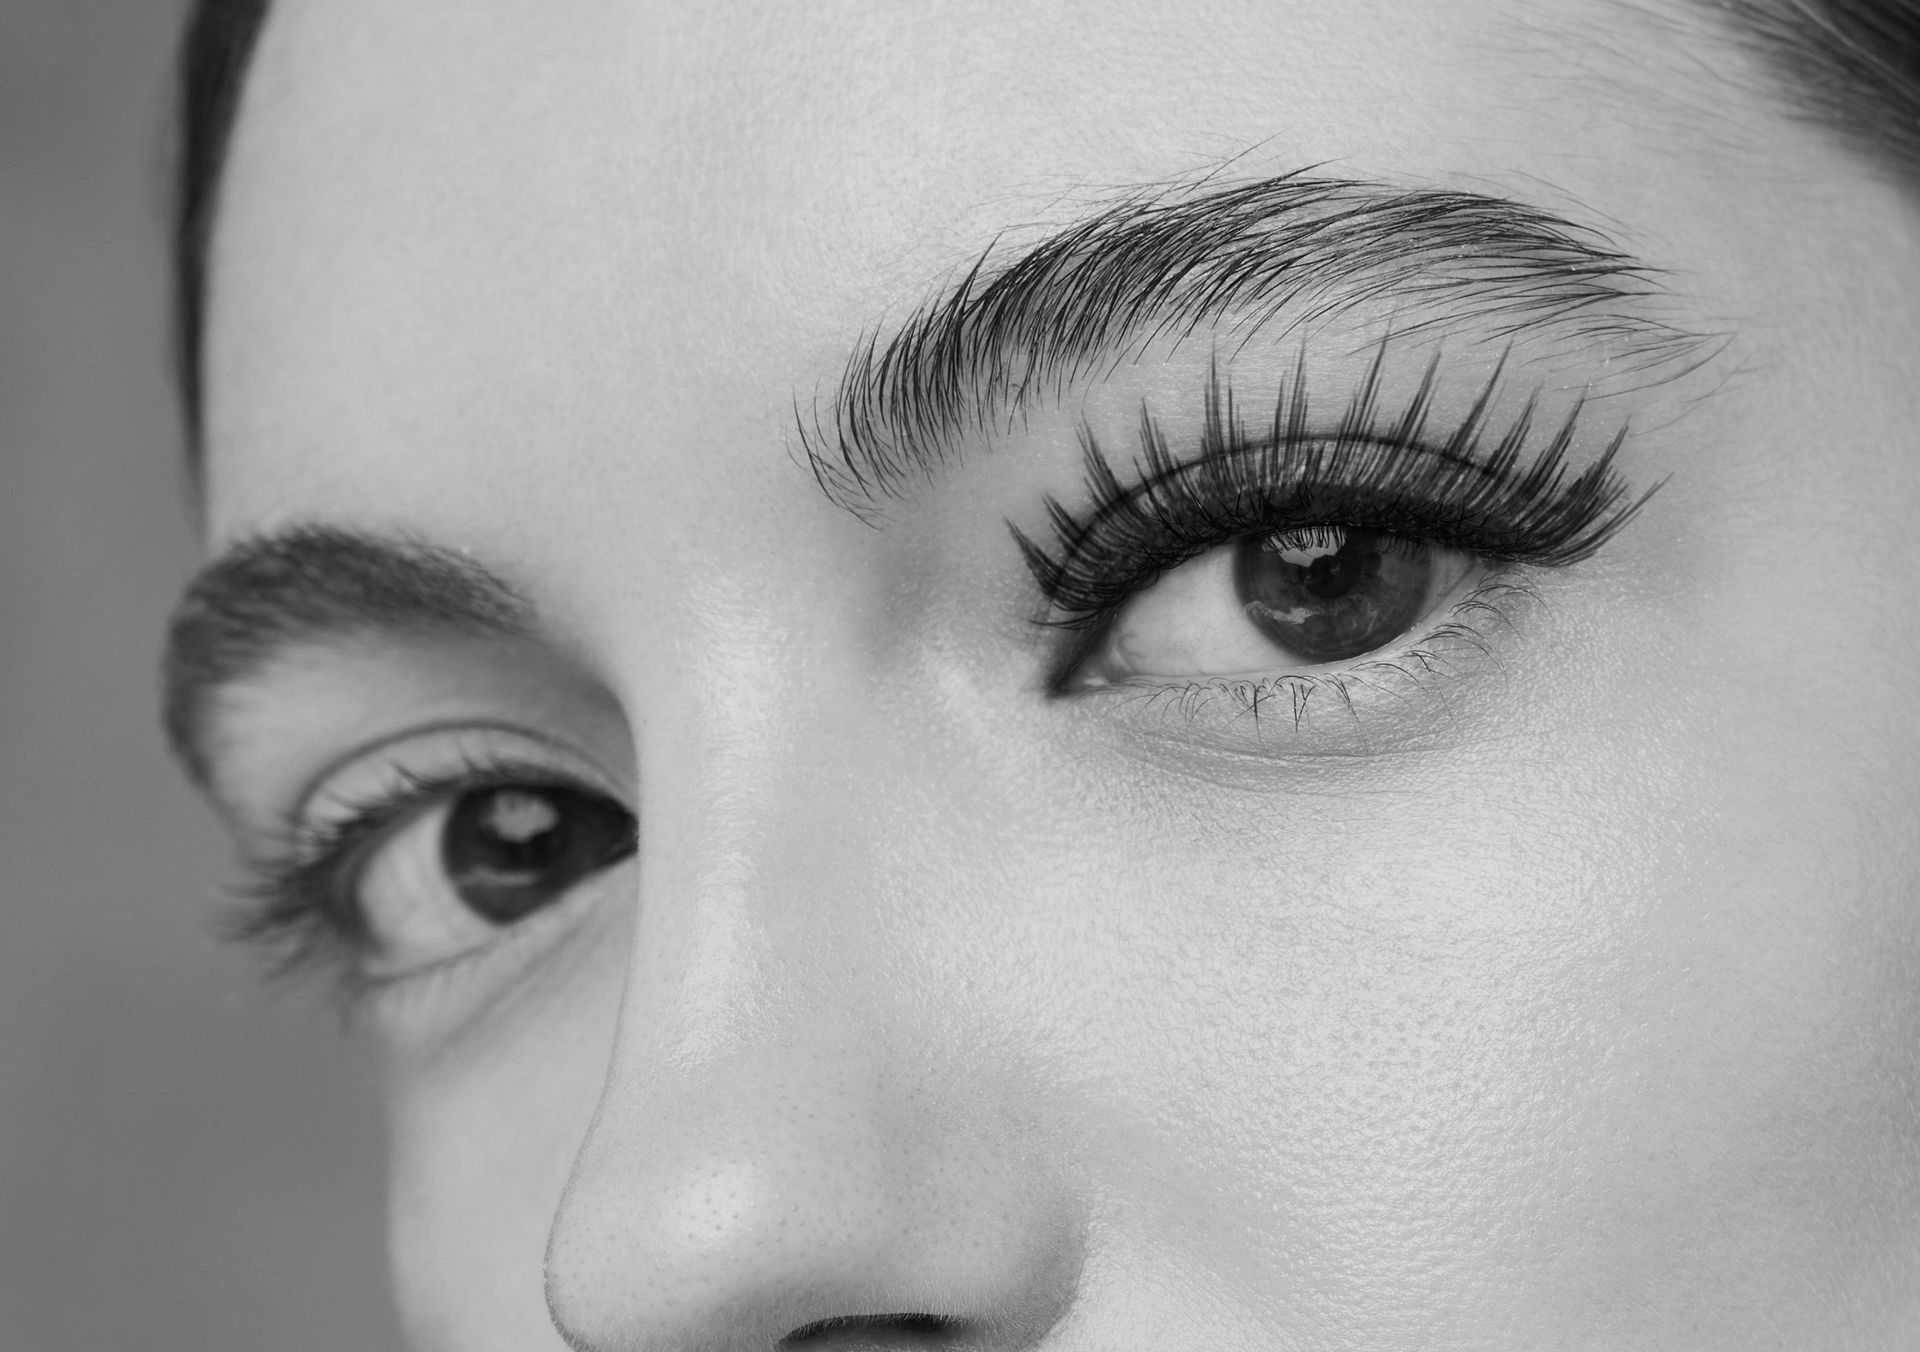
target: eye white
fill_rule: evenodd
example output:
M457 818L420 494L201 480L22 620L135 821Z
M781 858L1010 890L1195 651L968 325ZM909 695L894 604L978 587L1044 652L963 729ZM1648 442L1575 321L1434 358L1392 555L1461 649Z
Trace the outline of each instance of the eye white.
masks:
M377 846L357 879L356 894L369 937L368 969L371 975L393 975L451 959L489 943L501 930L463 903L442 863L442 840L452 803L445 800L419 813Z
M1110 680L1124 675L1214 677L1261 671L1274 665L1276 648L1248 622L1236 595L1232 547L1216 547L1163 575L1128 601L1114 620L1097 667L1112 673Z
M1254 679L1325 665L1289 652L1252 622L1235 573L1238 542L1217 546L1167 572L1132 597L1115 616L1099 646L1082 665L1076 684L1084 690L1136 678L1168 680ZM1415 614L1420 618L1402 633L1383 635L1379 652L1389 647L1459 595L1476 570L1476 558L1464 552L1426 545L1433 566ZM1280 557L1303 564L1322 551L1297 551L1297 560L1283 550Z

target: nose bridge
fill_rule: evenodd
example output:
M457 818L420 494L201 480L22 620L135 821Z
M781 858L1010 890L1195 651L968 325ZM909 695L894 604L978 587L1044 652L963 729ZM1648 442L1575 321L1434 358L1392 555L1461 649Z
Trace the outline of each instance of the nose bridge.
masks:
M643 804L640 914L621 1029L622 1052L609 1088L616 1092L623 1066L662 1060L682 1068L762 1058L784 1067L814 1061L842 1089L859 1073L877 1074L911 1030L904 1026L899 926L914 899L900 896L901 844L926 838L928 794L911 783L893 738L837 711L842 702L792 685L729 701L723 714L683 725L658 752Z
M556 1320L581 1347L770 1348L797 1331L845 1320L872 1326L878 1347L944 1320L978 1346L1025 1347L1059 1316L1077 1264L1073 1205L1036 1150L1019 1082L983 1071L951 1009L929 1018L928 967L906 939L913 908L934 898L903 895L902 844L933 829L934 797L915 783L899 742L836 712L849 702L816 698L773 710L752 697L718 717L685 720L650 748L660 769L643 787L641 909L618 1043L599 1105L550 1236L548 1286Z
M925 836L925 794L910 784L895 738L857 711L856 673L749 649L727 663L751 673L745 679L713 681L682 717L648 735L642 750L640 907L621 1040L637 1061L661 1056L682 1064L745 1054L805 1031L804 1043L823 1055L840 1036L872 1059L871 1034L893 1024L886 1007L896 990L874 953L901 905L890 855L898 841Z

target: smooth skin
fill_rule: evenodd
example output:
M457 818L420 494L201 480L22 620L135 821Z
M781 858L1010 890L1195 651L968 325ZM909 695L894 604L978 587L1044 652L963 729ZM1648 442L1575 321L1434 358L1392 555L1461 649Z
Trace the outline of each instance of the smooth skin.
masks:
M631 806L641 850L479 964L387 989L365 1016L390 1053L394 1268L405 1321L424 1350L579 1348L758 1350L831 1319L804 1346L1475 1352L1529 1349L1903 1349L1920 1340L1920 608L1920 205L1803 124L1726 37L1686 7L1579 0L1203 0L1199 3L647 4L627 0L281 0L256 60L225 187L210 309L207 523L212 548L294 521L403 533L467 552L528 592L547 626L538 644L369 637L294 654L234 698L213 779L245 839L341 757L413 729L504 725ZM1115 371L867 524L825 498L795 453L794 404L831 389L855 340L933 293L1001 234L1033 239L1121 187L1309 168L1361 179L1502 194L1596 224L1663 271L1680 321L1721 343L1698 376L1619 396L1635 425L1621 464L1653 504L1594 560L1542 576L1483 658L1304 724L1048 695L1031 583L1006 528L1077 492L1079 409L1191 408L1204 351Z

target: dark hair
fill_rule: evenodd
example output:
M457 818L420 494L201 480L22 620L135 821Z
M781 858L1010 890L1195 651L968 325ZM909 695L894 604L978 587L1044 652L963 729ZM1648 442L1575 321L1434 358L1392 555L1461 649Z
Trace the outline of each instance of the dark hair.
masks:
M1850 149L1920 187L1920 0L1691 0L1728 20L1728 25L1776 75L1794 112L1834 133ZM190 453L197 459L202 414L201 353L207 292L207 264L222 170L249 65L272 0L197 0L185 31L179 65L180 147L172 244L175 362Z
M171 244L174 363L189 448L197 461L202 412L201 353L207 292L207 269L220 181L246 75L271 0L196 0L184 32L179 58L178 157Z
M1694 0L1732 19L1730 27L1776 76L1792 109L1802 118L1826 129L1853 151L1913 186L1920 186L1920 0Z

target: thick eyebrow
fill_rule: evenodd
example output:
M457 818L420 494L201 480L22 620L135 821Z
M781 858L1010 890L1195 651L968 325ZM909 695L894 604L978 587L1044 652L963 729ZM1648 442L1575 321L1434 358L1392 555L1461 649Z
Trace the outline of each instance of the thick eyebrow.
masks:
M1481 340L1604 346L1611 376L1693 365L1713 340L1661 317L1667 297L1653 268L1622 251L1597 230L1515 200L1469 192L1408 189L1302 173L1198 191L1139 190L1002 263L992 246L945 293L918 307L886 337L873 331L856 347L830 400L798 409L801 449L821 486L833 500L863 516L927 481L956 459L967 436L1000 427L1038 398L1059 395L1097 369L1227 323L1240 344L1278 324L1282 333L1309 329L1362 308L1390 316L1395 337L1458 328Z
M500 577L463 555L414 540L304 525L239 542L197 573L172 616L162 658L163 722L171 747L197 784L209 783L220 694L256 675L272 660L308 645L371 632L411 637L518 639L534 633L533 606Z

